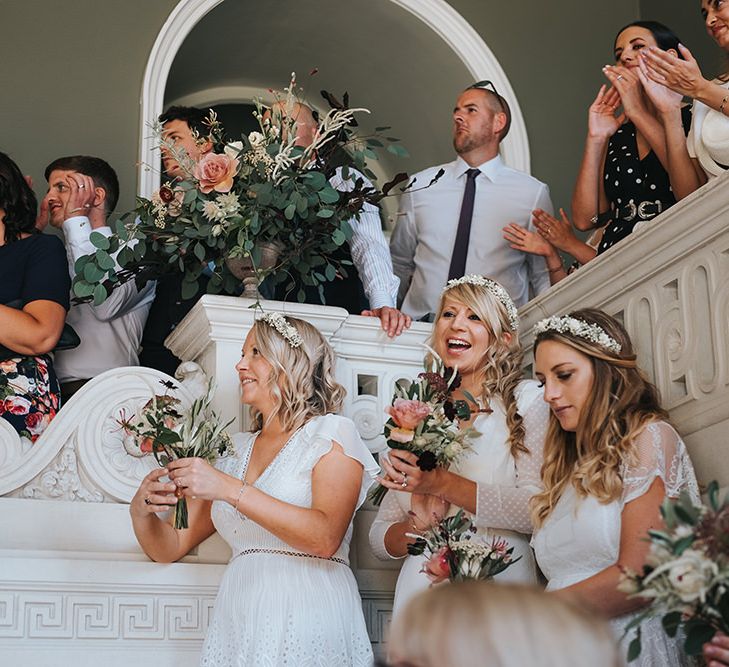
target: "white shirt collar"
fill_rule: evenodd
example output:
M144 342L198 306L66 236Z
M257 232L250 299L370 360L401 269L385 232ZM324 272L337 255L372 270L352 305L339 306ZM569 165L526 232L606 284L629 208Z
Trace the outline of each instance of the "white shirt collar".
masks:
M495 157L476 167L479 171L493 182L497 179L499 173L504 167L501 156L497 154ZM467 164L459 155L455 162L455 168L454 172L457 179L465 175L468 170L472 168L468 163Z

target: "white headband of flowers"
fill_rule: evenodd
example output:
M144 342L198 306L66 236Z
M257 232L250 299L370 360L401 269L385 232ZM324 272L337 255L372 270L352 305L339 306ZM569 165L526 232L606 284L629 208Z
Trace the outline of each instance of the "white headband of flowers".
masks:
M539 321L534 327L534 332L535 336L548 331L553 331L559 333L567 333L599 345L616 355L620 353L622 347L617 341L607 334L603 328L596 324L591 324L579 319L564 315L566 316L554 316Z
M297 348L302 345L303 341L300 335L293 325L288 322L285 316L277 312L265 313L259 320L265 323L277 331L287 342L291 348Z
M459 285L467 284L479 286L483 287L496 298L499 300L506 310L512 331L517 331L519 323L517 308L506 290L497 282L478 274L468 274L460 278L450 280L446 283L443 293Z

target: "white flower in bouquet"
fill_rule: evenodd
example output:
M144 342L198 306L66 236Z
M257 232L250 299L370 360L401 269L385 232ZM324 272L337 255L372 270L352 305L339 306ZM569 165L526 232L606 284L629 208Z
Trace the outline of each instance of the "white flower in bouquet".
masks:
M681 558L673 562L668 573L668 578L683 602L688 603L699 600L704 601L708 590L718 572L718 567L701 552L693 549L686 549Z
M265 146L266 140L264 135L259 132L255 131L248 134L248 139L252 147L256 148L260 146Z
M463 446L460 442L456 441L451 441L445 448L444 452L447 457L455 459L459 457L463 452Z
M225 154L232 158L237 158L244 148L243 142L238 141L227 143L224 149ZM256 133L250 133L253 134L258 134ZM249 139L250 141L250 134Z
M673 553L664 543L652 542L648 553L646 557L646 564L653 568L657 568L670 561L675 557Z

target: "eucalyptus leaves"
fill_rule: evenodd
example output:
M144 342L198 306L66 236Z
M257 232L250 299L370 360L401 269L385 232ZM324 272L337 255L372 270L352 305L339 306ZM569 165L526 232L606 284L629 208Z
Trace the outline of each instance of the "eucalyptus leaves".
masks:
M150 199L139 198L136 209L122 216L110 238L98 233L90 235L96 252L77 260L73 292L78 299L100 304L114 288L134 277L139 285L168 274L182 274L182 298L192 298L206 281L208 293L236 293L240 283L226 264L226 259L250 258L259 282L270 274L273 285L298 278L301 285L318 289L323 298L323 284L347 273L347 260L339 259L338 249L352 237L351 219L356 220L366 204L375 204L392 189L407 180L406 174L399 174L380 191L369 182L375 177L366 162L377 157L377 149L385 148L395 155L408 155L393 137L382 137L388 127L378 127L372 136L358 136L354 130L354 112L367 110L348 108L346 94L342 103L328 93L323 95L334 107L324 118L310 147L295 145L293 124L275 125L265 118L260 104L255 114L261 129L231 143L211 109L207 122L212 149L196 162L160 138L165 150L171 152L180 165L187 165L185 180L165 183ZM282 248L274 267L261 268L261 244L272 243ZM285 90L287 103L295 99L295 78ZM335 189L329 182L336 173L346 186ZM304 300L303 287L296 296Z

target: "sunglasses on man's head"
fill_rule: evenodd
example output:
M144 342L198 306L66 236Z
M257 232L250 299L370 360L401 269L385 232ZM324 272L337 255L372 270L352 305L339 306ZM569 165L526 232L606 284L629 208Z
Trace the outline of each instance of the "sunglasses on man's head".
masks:
M467 90L473 89L477 89L488 90L494 94L501 108L504 113L508 114L503 98L497 90L495 86L492 81L488 80L482 80L468 86Z

